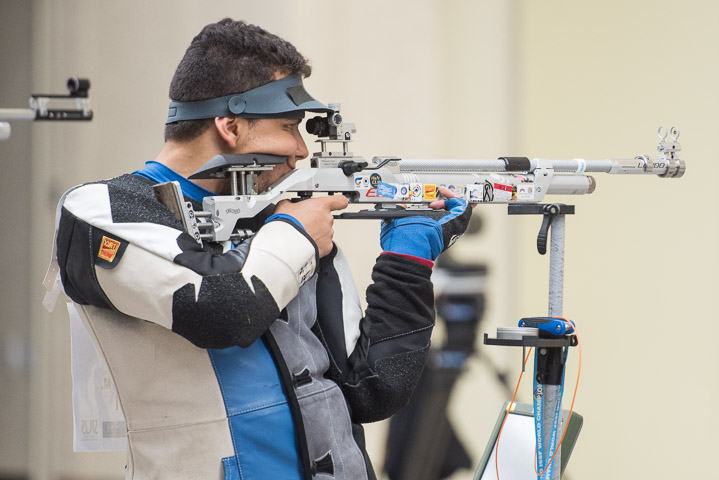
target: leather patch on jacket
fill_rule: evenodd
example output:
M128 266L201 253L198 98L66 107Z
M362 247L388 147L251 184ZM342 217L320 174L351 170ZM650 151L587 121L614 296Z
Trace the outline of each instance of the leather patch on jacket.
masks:
M118 264L129 242L126 241L114 235L108 233L93 227L92 236L94 262L96 266L107 269L112 269Z

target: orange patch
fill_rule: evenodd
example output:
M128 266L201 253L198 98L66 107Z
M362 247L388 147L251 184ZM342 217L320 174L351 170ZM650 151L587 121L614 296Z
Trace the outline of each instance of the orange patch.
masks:
M99 249L98 257L111 263L114 259L120 246L120 242L107 237L103 236L101 242L100 251Z

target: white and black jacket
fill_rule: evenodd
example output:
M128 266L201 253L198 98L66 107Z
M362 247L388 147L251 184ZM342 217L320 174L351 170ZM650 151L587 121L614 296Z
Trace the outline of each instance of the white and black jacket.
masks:
M65 292L76 304L105 359L115 383L128 430L128 479L164 478L183 479L327 478L346 479L375 478L365 450L361 423L386 419L407 402L425 363L434 316L430 267L401 256L385 253L376 260L367 294L368 310L363 314L345 257L336 246L329 255L319 259L314 242L293 222L277 220L264 224L253 218L258 233L238 247L207 243L202 247L183 231L181 222L153 197L152 182L137 175L127 175L74 188L63 196L56 235L57 256Z

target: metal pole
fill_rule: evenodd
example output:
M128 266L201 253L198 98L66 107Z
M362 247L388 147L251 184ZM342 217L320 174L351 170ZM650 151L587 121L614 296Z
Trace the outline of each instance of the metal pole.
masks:
M563 290L564 268L565 232L565 214L558 214L552 222L551 230L550 251L549 295L548 310L549 317L561 317L563 314Z
M30 121L35 120L36 116L36 111L31 109L9 108L0 108L0 120L5 122L10 121L23 120Z
M563 291L565 235L565 214L559 214L554 219L551 226L549 290L548 317L561 317L563 313ZM544 444L544 451L547 455L546 461L549 461L549 444L552 434L552 428L557 405L561 403L561 385L544 385L544 408L542 425ZM561 472L561 451L558 450L553 461L554 468L551 480L559 480ZM560 411L559 426L557 436L563 430ZM549 478L543 475L542 479ZM559 437L555 442L558 443Z

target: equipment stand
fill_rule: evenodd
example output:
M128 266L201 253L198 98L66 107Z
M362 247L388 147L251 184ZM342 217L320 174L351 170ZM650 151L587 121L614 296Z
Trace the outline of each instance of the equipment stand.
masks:
M509 215L543 214L543 221L537 240L537 247L540 254L546 254L547 242L551 226L549 291L548 300L548 317L528 318L520 320L520 327L536 327L536 337L519 332L518 336L490 339L485 335L485 344L517 346L535 346L535 367L534 390L535 431L537 440L537 467L539 474L546 468L543 474L538 476L538 480L559 480L561 459L559 451L555 452L562 431L561 420L561 405L563 390L564 366L566 358L565 347L576 345L576 337L567 335L565 321L561 319L563 311L564 250L565 242L565 214L574 214L574 206L561 204L539 205L510 204L508 211ZM548 463L554 454L552 465L546 469Z

